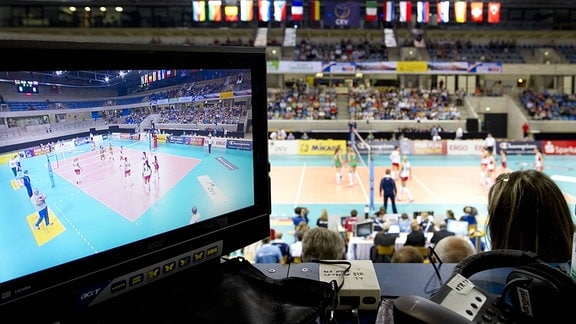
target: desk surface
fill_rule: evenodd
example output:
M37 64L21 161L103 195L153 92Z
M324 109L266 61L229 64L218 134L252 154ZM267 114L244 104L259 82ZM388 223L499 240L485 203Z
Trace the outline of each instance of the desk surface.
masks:
M374 267L378 280L381 292L381 296L387 298L394 298L405 295L417 295L423 297L428 298L440 288L441 284L432 264L394 263L374 263ZM257 268L272 278L282 278L286 276L302 277L317 280L319 275L318 270L318 264L314 263L303 263L301 264L292 264L288 266L277 264L254 264ZM502 289L507 276L511 269L507 268L499 268L480 272L471 277L471 280L481 288L492 293L499 293ZM441 264L438 268L441 277L444 282L448 280L452 275L453 270L456 264Z

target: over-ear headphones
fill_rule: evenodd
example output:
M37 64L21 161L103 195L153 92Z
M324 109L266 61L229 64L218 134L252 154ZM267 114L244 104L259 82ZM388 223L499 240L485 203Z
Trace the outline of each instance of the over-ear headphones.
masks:
M495 268L503 268L510 267L514 268L507 277L505 288L501 295L500 301L511 303L512 308L523 321L538 321L551 320L555 318L569 318L573 316L574 299L576 295L576 282L567 274L543 261L535 253L515 250L494 250L473 255L465 259L455 266L453 274L459 274L467 278L479 272Z

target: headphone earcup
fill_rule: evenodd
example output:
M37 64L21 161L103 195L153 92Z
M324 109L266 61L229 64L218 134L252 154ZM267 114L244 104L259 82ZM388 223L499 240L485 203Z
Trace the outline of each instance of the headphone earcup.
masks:
M509 300L512 304L517 312L524 315L529 319L543 319L564 318L572 313L572 299L576 292L576 283L567 275L561 271L550 266L544 263L539 262L519 267L511 272L507 278L507 288Z

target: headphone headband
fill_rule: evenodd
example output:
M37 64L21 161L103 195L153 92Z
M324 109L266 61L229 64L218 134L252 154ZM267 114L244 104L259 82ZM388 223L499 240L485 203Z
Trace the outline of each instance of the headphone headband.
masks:
M531 252L508 249L504 249L500 250L496 250L479 253L467 257L456 265L453 270L453 274L460 274L467 278L478 272L495 268L514 267L514 268L534 263L545 263L535 253Z

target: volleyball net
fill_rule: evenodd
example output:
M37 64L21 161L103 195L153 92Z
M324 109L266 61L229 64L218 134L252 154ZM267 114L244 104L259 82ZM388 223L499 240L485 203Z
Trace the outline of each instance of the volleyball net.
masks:
M356 152L362 165L367 166L369 171L369 197L368 206L371 211L375 210L375 181L374 160L372 150L370 144L364 140L362 136L358 132L354 127L353 132L354 136L350 136L350 143ZM359 150L360 148L363 152L367 152L366 161L360 153Z

